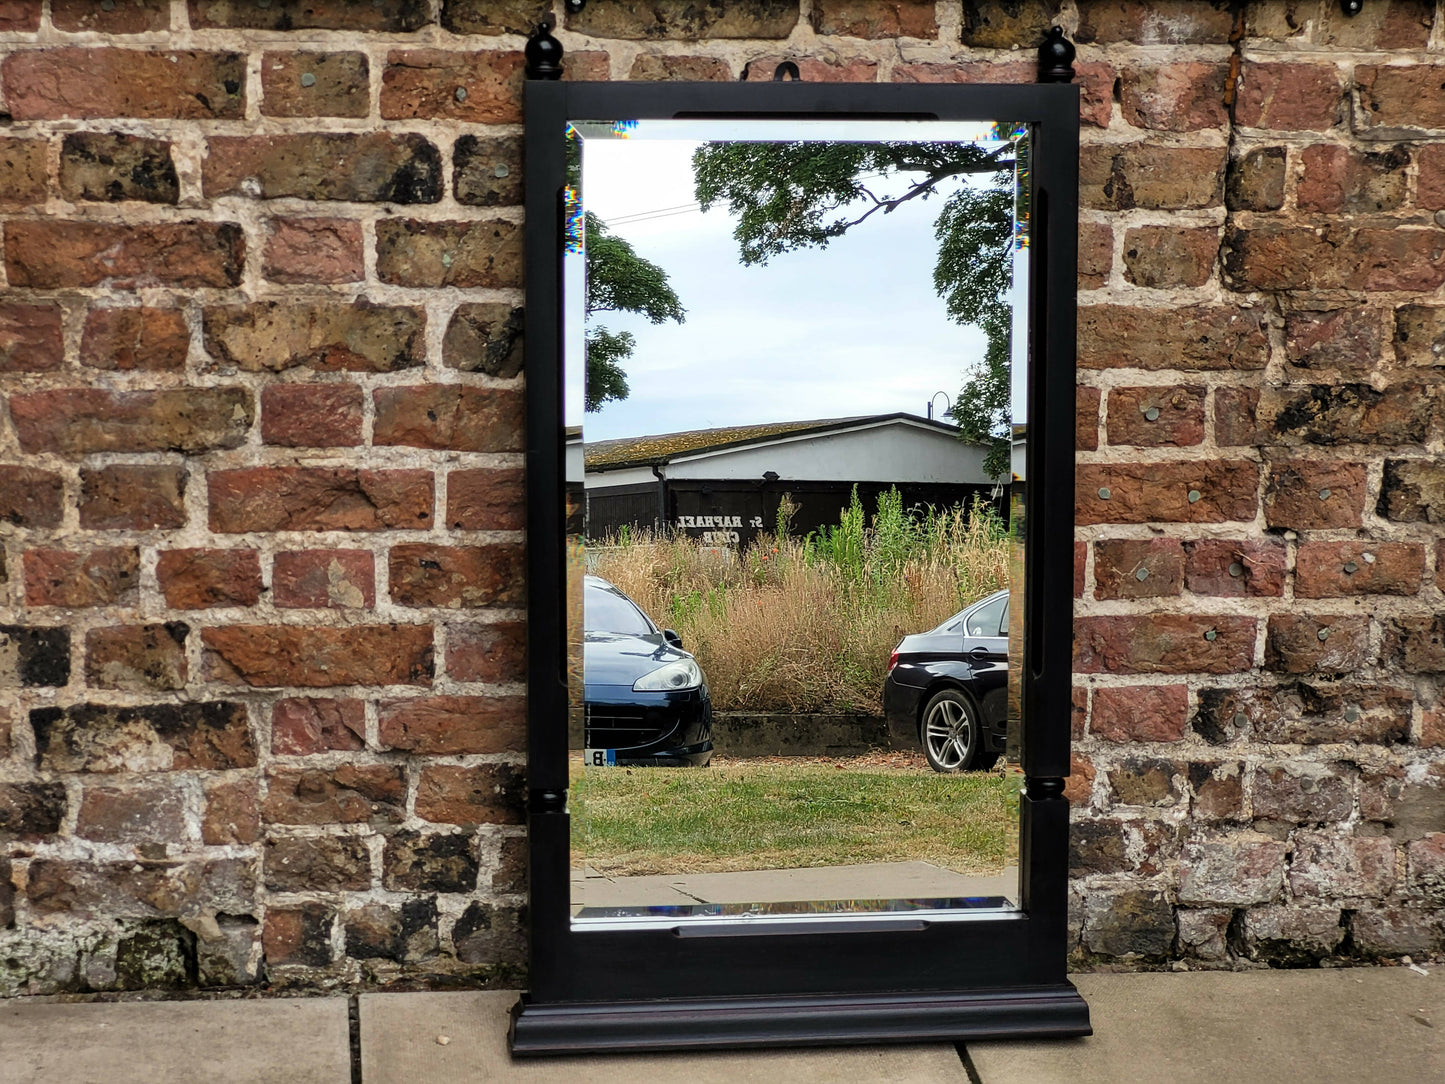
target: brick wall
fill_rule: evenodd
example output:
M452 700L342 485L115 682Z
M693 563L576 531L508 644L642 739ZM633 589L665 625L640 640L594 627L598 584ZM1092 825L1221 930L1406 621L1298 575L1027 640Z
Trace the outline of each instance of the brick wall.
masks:
M518 982L524 952L520 372L520 35L547 5L536 0L115 0L0 3L0 239L7 290L0 300L0 570L0 993L188 986ZM573 78L766 79L787 58L810 80L1030 81L1033 44L1056 18L1078 42L1085 128L1081 269L1075 905L1079 960L1305 961L1438 950L1445 879L1445 721L1436 521L1445 516L1439 359L1445 355L1444 14L1428 3L1374 0L1352 21L1331 0L1256 4L834 0L594 0L560 32Z

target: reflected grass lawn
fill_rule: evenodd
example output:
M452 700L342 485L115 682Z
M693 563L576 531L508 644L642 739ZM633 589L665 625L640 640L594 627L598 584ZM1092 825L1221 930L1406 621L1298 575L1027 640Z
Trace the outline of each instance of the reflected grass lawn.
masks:
M941 775L924 768L850 765L848 760L735 760L705 768L583 768L580 759L573 762L570 796L573 861L607 875L719 872L921 860L962 873L995 874L1016 860L1018 775L987 772Z

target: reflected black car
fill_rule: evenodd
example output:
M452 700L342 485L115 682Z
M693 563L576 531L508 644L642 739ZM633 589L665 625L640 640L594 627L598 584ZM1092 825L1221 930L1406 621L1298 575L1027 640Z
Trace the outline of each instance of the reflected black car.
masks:
M884 707L891 736L896 744L921 744L929 765L939 773L991 768L1005 748L1007 733L1007 701L1009 592L1000 590L961 611L930 631L905 637L892 654L884 690Z
M713 751L711 703L702 670L672 630L660 630L626 594L606 580L588 575L584 582L584 719L586 764L705 766Z

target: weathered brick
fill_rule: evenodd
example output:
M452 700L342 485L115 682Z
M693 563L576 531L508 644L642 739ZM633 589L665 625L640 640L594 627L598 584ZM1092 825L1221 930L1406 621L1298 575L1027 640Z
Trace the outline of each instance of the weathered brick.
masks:
M319 687L349 685L429 685L433 674L433 631L429 625L379 625L343 627L263 626L210 627L202 630L207 678L226 684L262 687Z
M1260 422L1271 426L1281 443L1326 445L1360 443L1404 445L1422 443L1439 408L1434 389L1419 385L1395 385L1382 392L1364 384L1333 384L1267 388L1261 393Z
M504 220L453 221L431 222L407 219L390 219L377 222L377 275L382 282L404 286L505 288L522 286L522 229L517 223Z
M10 412L21 447L26 451L81 455L99 452L196 451L234 447L243 441L255 415L249 391L236 387L123 391L83 388L17 393L9 397Z
M1311 966L1335 952L1346 933L1340 908L1303 905L1297 901L1245 910L1241 929L1244 953L1252 960L1262 961L1278 967L1300 967Z
M1337 460L1299 459L1269 464L1266 473L1264 512L1267 525L1271 528L1305 530L1361 526L1366 496L1366 480L1364 464Z
M1176 912L1179 950L1182 955L1210 961L1228 960L1229 952L1227 941L1230 925L1235 911L1229 908L1178 908Z
M1104 686L1095 689L1090 732L1095 737L1118 742L1172 742L1181 740L1185 733L1188 711L1187 687L1182 684L1116 687Z
M1179 903L1190 904L1244 906L1271 902L1279 896L1283 888L1286 859L1286 845L1263 837L1239 833L1227 836L1200 837L1186 842L1182 858Z
M57 48L14 52L4 60L0 76L8 109L16 120L82 119L111 117L168 118L195 120L241 118L245 103L245 57L242 53L174 50L156 51L109 48Z
M1108 442L1115 445L1152 446L1191 446L1202 442L1204 433L1204 409L1205 389L1200 386L1152 386L1117 388L1109 391L1107 432Z
M7 303L0 306L0 373L53 371L61 367L63 361L62 322L63 313L59 306L52 303L33 304Z
M1430 749L1445 748L1445 713L1438 704L1427 708L1422 711L1419 746Z
M1170 953L1175 939L1174 908L1164 894L1156 890L1128 888L1112 890L1092 891L1085 897L1084 921L1081 934L1084 947L1090 952L1124 959L1164 957Z
M1286 567L1286 547L1281 541L1229 540L1192 540L1184 543L1186 589L1195 594L1222 597L1279 597L1283 595Z
M138 224L100 223L51 219L12 220L4 224L5 267L10 285L47 289L100 286L123 290L154 286L196 287L231 287L240 285L245 243L240 225L224 222L181 222Z
M443 191L440 152L420 134L360 131L354 133L317 133L211 137L208 142L209 153L203 164L203 185L206 197L238 195L267 199L290 197L305 199L414 204L436 203Z
M1081 222L1079 227L1078 282L1080 290L1100 288L1107 284L1112 267L1113 249L1113 231L1109 225L1095 222Z
M491 964L497 960L515 966L525 966L528 957L527 914L525 907L495 905L473 900L453 924L451 935L458 959L465 963Z
M1362 817L1370 821L1383 822L1386 835L1400 843L1421 839L1438 831L1445 817L1445 772L1439 763L1431 763L1421 776L1412 770L1408 779L1402 769L1388 764L1380 768L1367 768L1362 772L1359 790L1359 809Z
M965 84L988 83L1016 84L1036 82L1038 64L1034 61L970 62L920 62L895 64L890 78L895 82L934 84ZM1117 73L1111 64L1084 60L1074 65L1075 82L1080 88L1080 119L1082 123L1101 128L1107 128L1111 121Z
M333 698L286 698L276 702L272 715L272 753L280 755L305 755L336 750L356 751L365 747L365 712L363 702L355 699Z
M61 195L72 201L138 201L175 205L179 199L179 180L171 155L171 144L166 140L127 135L122 133L79 132L66 135L62 144L59 178Z
M1077 753L1070 753L1070 775L1066 778L1064 794L1065 799L1075 806L1085 807L1090 804L1092 790L1097 772L1092 762L1086 757Z
M135 307L97 307L87 314L80 350L80 364L95 369L122 371L177 371L184 368L189 349L190 335L182 310L171 308Z
M448 476L446 522L454 530L520 530L524 527L525 499L524 473L518 469L500 468L452 471Z
M1445 364L1445 308L1419 305L1405 305L1395 311L1394 353L1397 365L1413 367L1432 367ZM1445 169L1445 159L1441 166Z
M374 391L375 413L373 440L375 445L399 445L470 452L521 451L523 440L523 406L521 393L512 390L456 384L430 384L379 388Z
M450 320L443 342L443 363L450 368L507 378L519 375L523 362L523 341L524 309L504 303L464 303L457 308Z
M257 760L243 703L186 701L137 706L90 704L32 709L30 714L41 770L59 772L125 772L208 769L219 770L254 767Z
M524 822L525 776L521 768L508 764L482 764L474 767L439 765L423 766L419 779L415 802L416 816L435 823L476 824L520 824Z
M525 674L526 628L522 622L505 621L494 623L471 623L448 627L446 635L446 672L455 681L496 683L521 681Z
M815 0L812 12L812 24L816 33L823 35L841 35L871 39L889 39L899 37L936 38L938 33L933 6L922 0Z
M1258 147L1230 159L1225 186L1225 203L1230 210L1270 211L1279 210L1284 204L1286 165L1286 149L1280 146Z
M511 752L525 746L525 705L522 697L438 696L381 701L378 706L379 741L383 747L418 754L447 755Z
M1418 207L1429 210L1445 209L1445 143L1430 143L1418 146L1415 151L1418 172L1416 197L1415 202Z
M332 962L331 940L336 918L336 911L325 904L307 903L296 907L282 908L267 906L262 934L263 954L268 965L292 965L324 968Z
M90 31L108 34L122 34L169 30L171 5L165 0L127 0L123 3L102 4L89 0L51 0L51 21L56 28L69 32L81 32Z
M526 837L509 836L500 841L498 860L491 877L491 888L494 893L525 893L527 889L529 856Z
M1226 283L1237 289L1284 290L1312 290L1341 289L1372 291L1432 291L1445 282L1445 231L1432 228L1404 228L1320 229L1270 225L1254 229L1226 228L1223 266Z
M87 550L66 550L51 548L29 549L24 554L25 598L28 605L81 608L114 604L132 599L137 592L139 580L139 553L135 547L112 547Z
M370 857L365 840L358 837L311 836L298 838L267 839L264 848L264 883L269 890L284 892L364 890L371 887Z
M415 890L470 893L476 890L479 868L474 838L468 833L423 833L412 831L401 831L387 837L383 858L383 885L389 890Z
M1445 467L1436 460L1386 459L1376 511L1381 517L1400 522L1417 522L1436 523L1445 522Z
M171 779L141 779L124 786L88 784L84 787L78 812L76 834L84 839L109 843L183 842L187 837L184 792Z
M1291 613L1270 615L1268 619L1265 664L1268 669L1293 674L1352 673L1362 668L1371 658L1369 647L1369 619L1362 616L1318 616Z
M38 29L42 12L40 6L31 0L6 0L0 7L0 29L9 32L32 32Z
M1445 832L1436 832L1410 843L1407 848L1407 883L1410 894L1437 903L1445 903Z
M366 55L359 52L264 52L261 62L262 98L261 111L264 115L280 117L366 117L369 112L369 67Z
M324 549L280 552L276 555L272 578L273 600L280 607L351 609L369 608L375 605L375 579L373 554L366 550Z
M326 824L378 824L394 823L403 819L406 790L405 768L396 764L363 766L344 764L329 769L279 768L267 772L267 796L262 807L263 820L271 824L303 825Z
M1082 43L1111 44L1118 42L1130 42L1141 45L1224 44L1231 42L1236 13L1226 4L1200 4L1185 0L1150 0L1150 2L1087 2L1079 5L1080 23L1074 40ZM1016 43L1016 39L999 45L1006 48Z
M187 476L184 468L176 466L114 465L95 469L82 469L79 508L80 526L90 529L144 529L182 527L188 522L184 499Z
M431 472L423 470L361 470L345 468L296 468L275 467L214 471L209 475L210 529L221 533L266 532L286 530L318 531L347 530L428 529L432 523L434 498Z
M295 447L349 447L362 444L363 397L362 388L351 384L305 385L301 384L274 384L263 387L261 401L261 434L265 444Z
M1338 742L1399 743L1409 734L1413 694L1408 690L1385 686L1349 685L1328 681L1315 684L1303 680L1293 685L1238 689L1200 689L1197 714L1191 719L1191 727L1211 744L1225 744L1251 731L1256 740L1270 743L1316 745Z
M62 783L24 782L0 783L0 841L8 842L15 840L35 841L59 832L66 811L66 790Z
M161 550L157 560L157 578L167 606L176 609L201 609L222 606L254 606L259 599L262 588L258 551L247 549L200 549Z
M527 35L551 9L545 0L445 0L442 6L441 25L453 33L492 36L506 34ZM567 59L571 60L570 50Z
M1434 19L1434 5L1427 0L1388 0L1382 4L1364 5L1356 15L1350 15L1339 6L1324 6L1317 38L1320 44L1345 49L1370 50L1396 50L1425 49Z
M1257 768L1253 774L1252 793L1253 813L1255 817L1303 823L1339 822L1349 818L1355 809L1351 778L1335 766L1302 762L1289 765Z
M1176 226L1142 226L1126 231L1123 253L1126 280L1136 285L1155 288L1194 287L1202 285L1209 279L1219 247L1219 232L1211 227L1188 229Z
M1169 807L1176 805L1184 799L1183 782L1184 763L1152 757L1129 757L1119 762L1107 771L1110 801L1115 805Z
M64 627L0 625L0 687L13 688L20 687L65 686L70 676L70 630Z
M1346 541L1342 542L1301 542L1297 553L1295 595L1299 598L1343 597L1361 594L1413 595L1418 592L1424 572L1424 547L1417 543Z
M442 49L389 51L382 74L380 113L384 119L438 119L477 124L519 123L522 118L521 106L525 59L520 51L465 51Z
M1057 0L1025 0L1017 3L999 4L981 0L963 0L962 44L976 48L1008 49L1025 40L1042 40L1058 11Z
M772 81L781 64L790 63L797 66L800 80L807 82L876 82L878 65L876 61L861 57L848 57L833 55L814 57L798 54L779 54L752 58L744 66L741 79L745 81Z
M1141 674L1228 673L1252 668L1257 620L1252 617L1152 613L1137 615L1082 617L1076 619L1074 640L1075 670L1081 673Z
M1392 957L1410 954L1423 957L1438 950L1443 940L1442 927L1437 908L1406 904L1388 904L1378 907L1359 907L1350 912L1350 932L1355 949L1363 954Z
M388 960L400 963L417 963L435 954L438 948L437 907L435 897L404 900L399 907L378 903L369 903L345 911L342 916L346 955L355 960Z
M1077 468L1076 522L1083 524L1108 523L1177 522L1204 523L1254 519L1258 505L1256 490L1259 465L1249 461L1220 459L1192 462L1137 463L1081 465Z
M285 218L272 220L264 251L262 272L269 281L290 285L309 283L337 284L360 281L364 277L363 242L360 223L351 220L332 218Z
M1074 571L1073 598L1083 598L1085 581L1088 544L1077 540L1074 544L1073 569Z
M1187 773L1193 796L1191 813L1194 818L1208 821L1237 820L1242 817L1244 767L1240 761L1213 762L1195 760L1188 764Z
M208 780L204 786L205 802L201 825L202 842L210 845L251 844L262 838L256 782L252 779L227 779Z
M184 688L188 673L185 646L189 628L185 623L173 622L164 624L116 626L91 629L86 634L86 682L91 688L114 689L136 692L175 690Z
M417 30L431 22L431 4L423 0L389 0L384 4L358 5L351 0L271 0L265 5L234 0L188 0L189 25L198 29L248 29L286 31L314 29L368 32L403 33Z
M1260 392L1258 388L1231 386L1223 386L1215 389L1211 413L1216 443L1222 447L1257 446L1271 442L1261 431L1258 424L1258 405Z
M1143 309L1111 305L1094 305L1079 307L1078 346L1079 366L1088 369L1136 368L1152 370L1173 369L1210 371L1263 369L1268 360L1269 347L1264 310L1222 306L1200 306L1177 309Z
M507 543L467 546L445 546L428 543L411 543L392 547L389 558L389 581L392 601L398 605L416 607L473 608L491 606L521 606L525 598L524 553L522 546Z
M1095 873L1118 873L1132 868L1127 852L1130 823L1116 818L1099 818L1087 820L1075 820L1070 825L1069 867L1072 872Z
M255 907L258 877L254 858L230 858L142 859L119 862L41 858L30 862L25 893L32 912L42 916L60 915L81 920L100 918L107 920L246 913Z
M34 204L45 201L47 191L47 141L43 139L13 138L0 138L0 203L18 205Z
M1320 144L1303 149L1300 156L1303 172L1297 188L1297 205L1302 211L1332 214L1360 214L1394 210L1404 203L1406 193L1406 172L1410 164L1410 154L1406 148L1396 147L1378 152L1357 152L1337 144Z
M517 136L483 138L467 133L456 140L453 151L453 188L457 202L475 206L503 206L520 205L523 201L523 140Z
M1236 123L1248 127L1278 130L1327 130L1339 121L1344 100L1344 88L1338 70L1330 64L1247 62L1243 66L1234 111Z
M52 472L21 466L0 466L0 520L14 527L41 528L52 528L60 525L64 495L64 481L61 476Z
M1294 838L1294 856L1289 868L1290 890L1297 896L1322 896L1328 898L1372 898L1385 896L1394 884L1394 843L1386 838L1342 837L1322 832L1299 832Z
M1397 663L1407 673L1437 673L1445 671L1445 615L1411 614L1395 617L1386 622L1382 656Z
M692 41L704 39L782 39L788 36L799 20L798 5L790 0L759 0L746 4L698 4L683 0L623 0L623 2L587 6L579 13L568 13L566 20L567 29L599 38L617 38L629 40L676 39Z
M1120 98L1124 118L1127 123L1141 128L1177 132L1224 127L1228 120L1224 102L1228 70L1227 65L1200 61L1188 61L1154 67L1128 67L1122 72Z
M1439 65L1380 66L1361 65L1354 68L1354 82L1358 90L1361 109L1354 112L1355 130L1368 137L1379 136L1398 130L1405 132L1445 129L1445 102L1440 93L1440 86L1445 80L1445 68Z
M282 371L301 366L323 371L389 372L417 366L425 362L424 313L415 307L374 305L363 300L355 303L329 302L262 302L250 305L207 308L203 320L206 349L219 361L246 371Z
M1151 539L1147 540L1112 540L1096 542L1094 571L1095 585L1094 597L1102 599L1156 597L1181 594L1184 566L1181 542L1173 539Z
M1099 441L1101 390L1096 388L1081 385L1076 388L1075 402L1076 409L1075 444L1076 450L1097 450Z
M1310 370L1334 370L1342 375L1366 377L1378 367L1383 341L1381 310L1367 308L1349 308L1323 311L1290 311L1285 317L1285 346L1291 365Z

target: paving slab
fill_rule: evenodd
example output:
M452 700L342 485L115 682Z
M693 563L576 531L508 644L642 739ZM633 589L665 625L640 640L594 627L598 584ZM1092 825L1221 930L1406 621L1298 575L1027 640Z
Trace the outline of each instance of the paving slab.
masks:
M1094 1036L1069 1041L969 1043L966 1051L981 1084L1123 1084L1134 1081L1167 1081L1171 1084L1275 1084L1282 1080L1306 1080L1313 1084L1349 1084L1369 1080L1400 1084L1445 1080L1445 969L1431 968L1427 977L1405 968L1352 968L1318 970L1079 975L1070 976L1090 1005Z
M342 997L229 1001L143 1002L65 1004L29 1001L0 1003L0 1079L7 1084L191 1084L202 1079L209 1084L350 1084L348 1001Z
M508 1012L519 996L514 992L364 994L360 999L362 1084L450 1084L459 1080L585 1084L833 1084L845 1080L877 1084L968 1084L967 1072L951 1044L620 1056L616 1055L512 1060L505 1046Z

